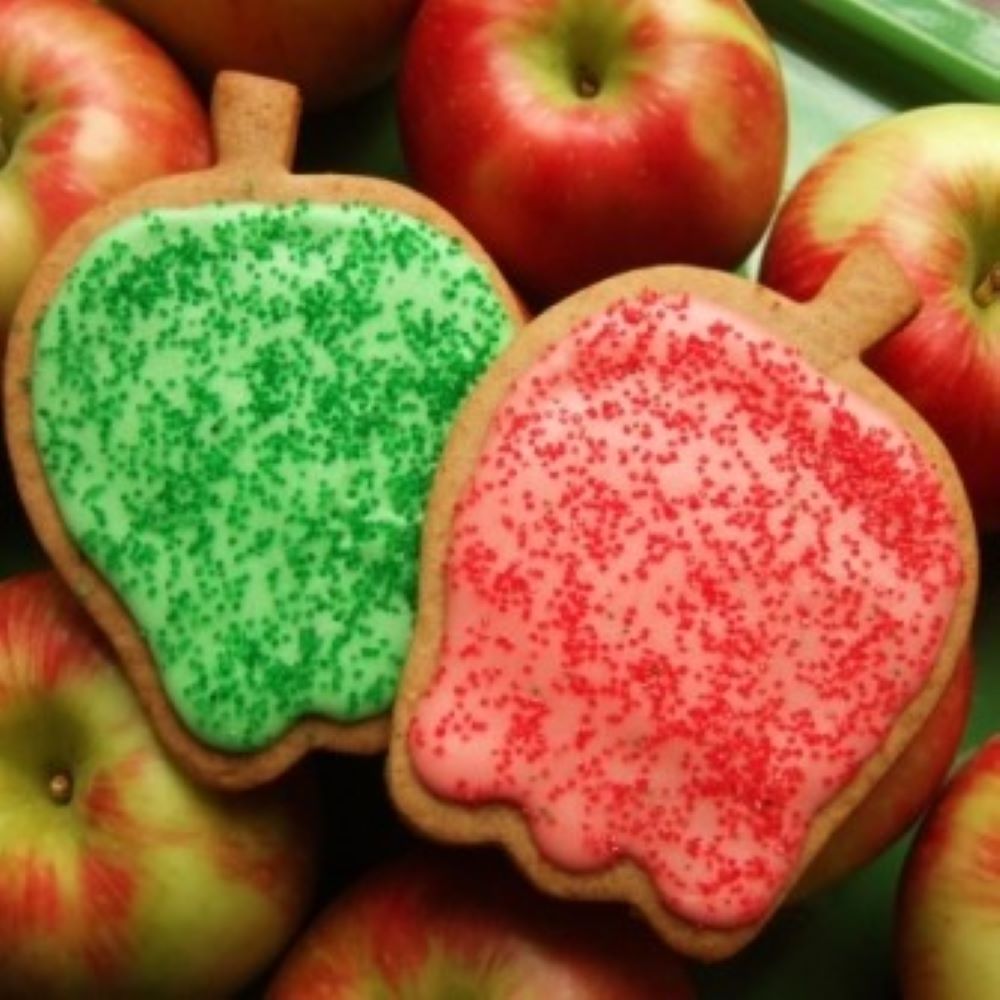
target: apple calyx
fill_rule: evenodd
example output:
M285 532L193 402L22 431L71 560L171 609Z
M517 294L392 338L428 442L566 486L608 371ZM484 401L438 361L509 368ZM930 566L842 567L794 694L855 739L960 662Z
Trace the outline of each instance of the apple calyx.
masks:
M578 95L582 98L588 100L597 96L600 91L600 83L595 73L593 73L587 66L582 66L577 68L576 77L576 90Z
M981 281L973 291L973 298L976 304L984 308L988 307L1000 298L1000 261L997 261L989 268Z
M591 0L587 3L569 2L537 15L537 19L526 19L520 30L518 47L542 88L561 102L572 106L580 102L589 102L619 90L630 78L643 54L634 50L629 42L634 30L634 15L621 11L621 5L603 0Z
M72 772L65 768L60 768L51 774L48 781L48 793L53 803L60 806L68 805L72 801L74 793L74 784Z
M564 26L564 43L572 90L577 97L587 102L598 97L609 83L622 69L621 63L627 51L625 25L617 22L617 12L600 6L581 5L577 10L571 10Z
M11 104L0 103L0 137L0 170L4 167L14 154L18 138L18 133L30 122L30 118L37 108L37 100L29 98L19 107L17 103Z

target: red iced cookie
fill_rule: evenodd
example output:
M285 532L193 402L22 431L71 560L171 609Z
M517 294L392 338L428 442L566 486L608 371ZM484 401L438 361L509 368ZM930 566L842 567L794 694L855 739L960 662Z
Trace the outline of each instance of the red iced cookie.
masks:
M814 854L901 751L937 702L967 634L976 577L975 541L966 503L945 451L918 418L856 360L861 350L912 312L910 292L888 259L867 250L851 260L813 304L800 306L726 275L680 268L640 272L599 285L544 314L501 359L463 410L440 472L426 529L419 627L397 705L390 768L394 796L415 825L443 839L503 841L538 883L561 895L630 899L673 946L707 958L732 953L758 931Z

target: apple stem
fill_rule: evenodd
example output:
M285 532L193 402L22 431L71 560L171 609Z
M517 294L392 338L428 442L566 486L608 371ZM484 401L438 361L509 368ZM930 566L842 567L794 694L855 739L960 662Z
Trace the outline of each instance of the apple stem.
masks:
M66 805L72 800L74 791L73 777L69 771L62 769L52 774L49 779L48 789L50 797L56 805Z
M212 95L212 123L217 155L221 165L234 164L251 165L258 171L264 166L288 171L291 166L295 151L301 103L297 88L285 82L233 71L224 71L218 75Z
M982 280L973 291L973 299L979 306L986 308L995 302L1000 294L1000 260L991 266Z

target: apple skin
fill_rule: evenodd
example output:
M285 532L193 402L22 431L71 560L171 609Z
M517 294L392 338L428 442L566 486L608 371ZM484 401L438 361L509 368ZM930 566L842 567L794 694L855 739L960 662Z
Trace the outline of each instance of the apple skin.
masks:
M110 197L156 176L204 168L211 163L211 141L206 115L194 91L163 52L125 20L87 0L0 0L0 346L21 290L44 251L74 219Z
M874 786L808 866L793 890L792 899L807 897L841 880L871 862L909 829L933 799L945 779L959 749L968 719L973 692L974 668L971 650L967 647L956 665L955 671L934 710L897 760Z
M329 905L286 957L266 994L270 1000L353 1000L358 997L474 997L478 1000L530 1000L541 997L571 997L575 1000L688 1000L696 995L683 963L625 910L569 903L540 895L498 853L464 848L440 852L427 847L372 869Z
M45 572L9 578L0 587L0 996L229 996L271 961L299 925L308 907L317 866L318 810L308 773L250 796L228 797L196 787L166 757L98 634L55 574Z
M399 119L406 162L416 185L449 209L477 236L532 304L538 307L612 274L647 265L676 262L731 268L740 263L763 233L777 203L786 158L787 120L784 87L774 52L761 26L741 0L544 0L488 0L424 0L408 38L399 77Z
M910 322L868 352L865 362L918 410L943 440L963 477L978 527L985 531L1000 528L1000 271L1000 105L948 104L921 108L894 115L850 135L812 166L782 205L762 257L761 281L795 299L810 299L845 253L861 241L880 240L894 255L922 296L924 306ZM996 289L989 291L987 276L995 267Z
M1000 996L1000 951L998 933L1000 914L1000 736L994 736L979 747L946 785L940 798L923 822L904 865L897 900L895 939L898 977L905 1000L980 1000Z
M299 86L308 107L315 109L329 107L357 95L387 78L395 67L403 38L420 0L242 0L108 0L111 5L151 33L199 77L208 81L222 69L236 69L287 80Z

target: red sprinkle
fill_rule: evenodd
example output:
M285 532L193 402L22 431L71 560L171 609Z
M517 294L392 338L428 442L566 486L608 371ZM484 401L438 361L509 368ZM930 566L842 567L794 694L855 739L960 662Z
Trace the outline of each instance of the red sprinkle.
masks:
M882 742L890 726L920 687L933 664L964 575L955 522L936 472L906 433L867 402L810 367L803 357L754 324L695 297L667 299L649 292L584 321L522 376L494 417L480 463L456 510L447 574L447 627L438 672L421 702L410 735L411 759L431 791L468 803L502 800L520 804L543 854L568 870L591 870L627 853L649 872L667 905L692 921L719 926L741 925L766 913L795 863L812 818Z

